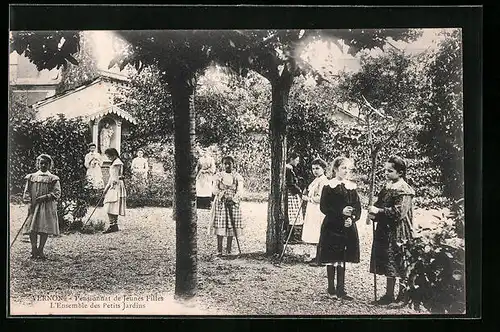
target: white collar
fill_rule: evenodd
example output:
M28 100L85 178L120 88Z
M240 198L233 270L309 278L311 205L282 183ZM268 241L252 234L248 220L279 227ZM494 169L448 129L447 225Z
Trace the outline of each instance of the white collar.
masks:
M41 175L45 176L52 175L48 169L47 172L43 172L39 170L36 172L32 174L35 175Z
M340 184L343 183L346 189L350 189L350 190L354 189L358 188L357 187L356 183L353 182L345 179L341 181L335 178L334 178L330 180L328 184L331 188L335 188L336 187Z
M112 163L112 165L123 165L122 161L118 158L116 158Z

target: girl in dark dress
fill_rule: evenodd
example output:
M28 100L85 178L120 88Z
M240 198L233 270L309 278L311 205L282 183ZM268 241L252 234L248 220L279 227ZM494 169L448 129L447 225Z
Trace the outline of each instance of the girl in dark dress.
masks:
M317 255L318 264L327 266L328 288L328 293L343 299L352 299L345 290L345 262L359 263L360 259L359 239L356 225L356 221L359 220L361 213L361 208L359 196L356 190L356 184L347 179L353 165L350 159L343 157L338 157L333 162L333 169L335 173L335 177L326 184L323 188L320 201L320 207L321 211L325 216L321 229ZM337 286L335 289L335 269L337 273Z
M404 276L404 270L403 251L404 247L409 245L412 239L412 225L413 221L412 208L412 198L416 192L405 182L404 178L406 171L406 165L403 159L393 156L386 162L384 167L386 176L388 181L384 187L380 192L374 205L369 207L368 210L370 219L377 223L372 248L370 268L370 272L387 276L387 281L386 294L376 301L376 304L388 304L392 302L400 302L403 298L403 289L400 282L400 289L397 300L394 296L395 278Z

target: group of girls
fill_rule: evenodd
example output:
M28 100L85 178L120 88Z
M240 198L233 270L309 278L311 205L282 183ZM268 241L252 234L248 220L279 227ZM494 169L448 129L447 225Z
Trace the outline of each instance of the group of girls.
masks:
M348 300L353 299L347 293L345 286L345 262L360 263L360 250L357 223L361 216L361 205L356 184L352 179L353 161L345 157L339 157L334 160L332 166L334 176L329 180L325 174L327 163L319 158L312 161L311 170L315 178L302 195L297 185L294 168L300 161L299 155L291 155L287 167L287 194L289 229L290 239L297 241L298 235L294 234L297 229L302 231L301 242L315 245L316 256L310 261L311 265L326 266L328 283L327 292L339 298ZM371 253L370 272L386 276L387 280L386 292L375 304L387 304L401 301L404 293L401 283L397 298L395 295L395 280L404 276L404 265L403 254L404 246L409 244L412 238L412 198L416 192L405 182L406 164L402 158L395 156L388 159L384 166L387 181L379 193L376 202L368 208L368 219L376 224ZM307 206L304 220L301 219L299 198L307 202Z
M289 233L302 228L302 242L316 244L316 256L313 261L318 265L326 266L328 282L327 292L343 299L352 299L347 293L345 287L345 262L360 263L359 237L356 225L361 216L361 206L356 184L352 180L351 175L354 164L349 158L339 157L334 160L332 166L334 176L329 180L325 174L327 163L319 158L312 161L311 168L314 177L305 194L301 193L294 170L300 159L298 155L291 155L286 168L287 192L287 207L289 223ZM387 304L401 299L402 289L396 299L394 295L395 279L402 277L404 272L403 249L412 239L412 198L415 192L405 181L406 165L403 159L393 156L388 159L384 166L387 181L378 195L375 203L368 207L368 216L376 225L371 253L370 272L387 276L386 294L377 301L378 304ZM57 201L60 197L61 189L59 177L50 172L53 162L49 155L43 154L37 158L37 172L27 175L23 198L30 203L28 216L23 227L23 233L30 235L31 249L31 257L35 259L46 259L44 248L48 235L59 235L57 211ZM223 169L212 177L214 199L211 208L210 234L217 236L217 254L223 255L223 239L227 238L226 253L231 255L234 237L242 236L243 226L240 202L244 184L243 177L236 171L234 158L226 155L222 160ZM105 151L106 156L112 161L109 179L104 189L104 206L109 218L109 227L104 233L118 232L118 215L124 216L126 208L126 192L123 180L123 164L116 149L110 148ZM305 218L302 218L301 208L302 200L307 202ZM41 239L38 246L38 235Z

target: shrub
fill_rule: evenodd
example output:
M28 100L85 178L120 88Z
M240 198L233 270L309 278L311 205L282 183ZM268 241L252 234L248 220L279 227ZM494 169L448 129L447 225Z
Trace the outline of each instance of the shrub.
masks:
M136 207L152 206L161 207L168 207L172 205L173 191L173 183L172 174L160 174L150 173L145 181L141 181L134 177L130 176L125 179L127 192L127 207L133 208Z
M405 279L405 285L407 293L407 303L418 310L423 307L433 313L465 313L465 274L464 262L465 258L464 239L464 220L463 199L453 205L449 214L437 216L433 226L426 228L419 228L416 232L416 236L412 244L405 251L405 260L407 264Z
M106 222L102 220L92 221L92 220L87 224L82 226L80 230L81 233L86 234L93 234L104 231L106 224Z

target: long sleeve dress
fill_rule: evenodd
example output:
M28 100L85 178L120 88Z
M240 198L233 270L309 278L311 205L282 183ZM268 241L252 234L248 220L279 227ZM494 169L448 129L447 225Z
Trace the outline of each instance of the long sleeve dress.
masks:
M388 182L380 192L374 205L381 209L373 221L376 223L376 228L372 247L370 267L370 272L391 277L400 277L404 274L403 245L407 245L412 239L413 214L412 209L412 199L415 194L414 190L403 179L399 179L396 183Z
M320 200L323 187L328 181L327 177L325 175L321 175L313 180L308 187L308 194L309 202L308 200L305 216L302 237L302 241L306 243L317 244L319 240L321 225L324 219L325 215L321 212L320 207Z
M28 234L33 232L38 233L45 233L55 235L60 235L57 212L57 201L61 195L61 189L59 177L49 172L43 172L39 171L25 176L26 183L23 195L24 200L30 202L29 214L23 230L23 234ZM41 202L37 203L35 198L45 196L48 198Z
M361 206L359 196L356 190L356 186L353 182L347 181L339 181L334 178L328 184L323 187L320 203L320 209L325 215L321 228L320 237L317 252L317 259L319 264L329 264L344 261L354 263L359 263L360 259L360 255L359 240L356 222L361 217ZM343 209L347 206L352 206L354 209L351 219L353 224L349 227L345 227L344 223L347 217L342 214Z
M106 194L104 198L104 207L108 214L125 216L126 204L126 192L124 182L121 178L123 171L123 165L122 161L118 158L116 158L111 165L109 171L109 177L108 184L110 187Z
M231 215L234 222L234 227L236 228L237 236L241 236L243 229L242 216L240 204L240 198L243 191L243 179L241 175L234 171L230 173L223 171L215 174L215 182L214 191L215 197L211 215L211 224L210 233L214 235L225 236L235 236L235 231L231 222ZM224 199L226 197L232 197L234 204L228 207L227 208Z

